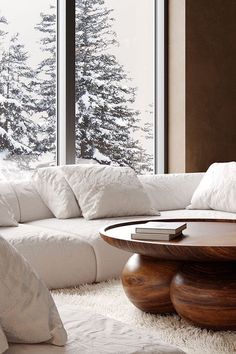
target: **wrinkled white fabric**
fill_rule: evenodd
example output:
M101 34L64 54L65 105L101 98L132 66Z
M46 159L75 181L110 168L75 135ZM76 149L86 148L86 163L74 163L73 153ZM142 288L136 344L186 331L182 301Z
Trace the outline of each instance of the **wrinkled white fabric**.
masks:
M87 220L109 217L135 215L159 215L158 211L152 209L150 200L134 171L130 168L126 167L116 167L100 165L76 165L72 166L64 166L63 169L65 176L77 199L83 215Z
M187 209L210 209L223 211L227 212L236 213L236 162L231 162L227 163L215 163L210 166L192 197L191 202Z
M159 341L154 334L152 335L143 329L135 329L132 327L115 320L105 317L101 315L82 310L74 305L64 305L58 309L68 334L68 341L65 347L61 348L51 347L47 345L38 345L34 346L30 345L11 345L6 354L139 354L143 353L156 354L179 354L184 352L176 348L165 344Z
M77 203L74 195L62 172L61 167L49 167L47 168L41 168L35 171L33 177L34 185L44 202L55 216L55 217L65 219L70 218L77 217L81 215L81 211Z
M0 236L0 322L8 341L15 343L37 343L46 342L60 346L66 343L67 336L51 295L49 291L24 258L18 253L16 249Z
M2 196L0 196L0 226L17 226L18 224L19 223L15 220L13 211L10 206L7 202L5 198Z
M4 353L8 348L8 343L5 335L1 326L0 324L0 354Z

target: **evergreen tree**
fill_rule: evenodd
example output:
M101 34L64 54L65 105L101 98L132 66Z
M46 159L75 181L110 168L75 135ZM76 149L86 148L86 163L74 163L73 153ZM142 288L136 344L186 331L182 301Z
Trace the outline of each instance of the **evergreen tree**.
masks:
M15 157L21 167L28 167L28 163L30 159L29 155L34 154L36 149L37 139L37 125L33 122L32 117L34 110L33 104L34 98L32 91L32 82L34 74L27 63L28 59L28 55L25 50L24 45L19 42L19 35L17 34L11 38L7 49L3 50L0 66L1 74L0 97L0 124L2 140L1 149L9 150L9 156ZM28 155L27 157L23 155Z
M37 104L38 110L41 114L43 124L41 125L42 133L42 137L41 141L42 147L42 152L51 152L55 153L56 149L56 73L56 11L54 6L50 6L50 11L47 13L41 13L41 22L34 27L43 34L40 41L41 49L44 54L44 58L38 66L37 71L38 81L36 90L38 97Z
M138 130L139 117L139 113L132 108L136 94L135 89L130 84L130 80L125 71L122 65L119 64L115 56L109 53L110 47L117 44L115 34L112 29L113 19L111 15L112 11L105 6L104 0L76 0L76 137L77 157L92 159L102 163L111 164L116 164L122 166L130 166L140 173L143 169L150 170L149 157L136 139L134 139L134 132Z

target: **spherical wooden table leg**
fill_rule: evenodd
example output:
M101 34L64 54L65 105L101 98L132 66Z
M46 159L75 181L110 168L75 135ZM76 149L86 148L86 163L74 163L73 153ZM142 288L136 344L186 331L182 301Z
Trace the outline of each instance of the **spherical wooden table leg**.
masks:
M236 263L221 263L194 263L184 265L178 273L173 277L171 285L171 299L176 310L180 316L190 321L196 325L202 327L217 330L236 330Z
M128 261L122 273L122 281L125 292L131 302L137 307L145 312L156 313L166 313L175 311L170 299L170 284L173 277L181 265L181 262L171 261L161 261L150 257L134 254Z

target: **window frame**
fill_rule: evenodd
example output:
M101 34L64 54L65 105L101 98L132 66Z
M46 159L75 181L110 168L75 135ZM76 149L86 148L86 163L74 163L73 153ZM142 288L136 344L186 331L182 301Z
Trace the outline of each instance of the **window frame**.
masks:
M57 0L57 165L74 164L76 151L75 146L76 141L75 128L75 30L75 0ZM154 14L155 29L154 42L154 73L155 77L154 82L154 103L155 107L154 112L154 173L166 173L168 170L168 107L168 0L153 0L155 9Z

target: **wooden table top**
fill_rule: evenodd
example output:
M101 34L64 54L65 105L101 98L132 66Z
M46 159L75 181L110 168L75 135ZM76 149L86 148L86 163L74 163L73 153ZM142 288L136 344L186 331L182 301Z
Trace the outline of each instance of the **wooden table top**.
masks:
M161 259L176 260L199 261L236 261L236 220L223 220L181 219L157 219L158 222L162 221L173 222L179 221L187 223L187 229L183 230L183 235L171 241L156 241L132 240L131 235L137 225L146 223L149 220L122 223L108 226L99 231L101 236L108 244L127 251Z

